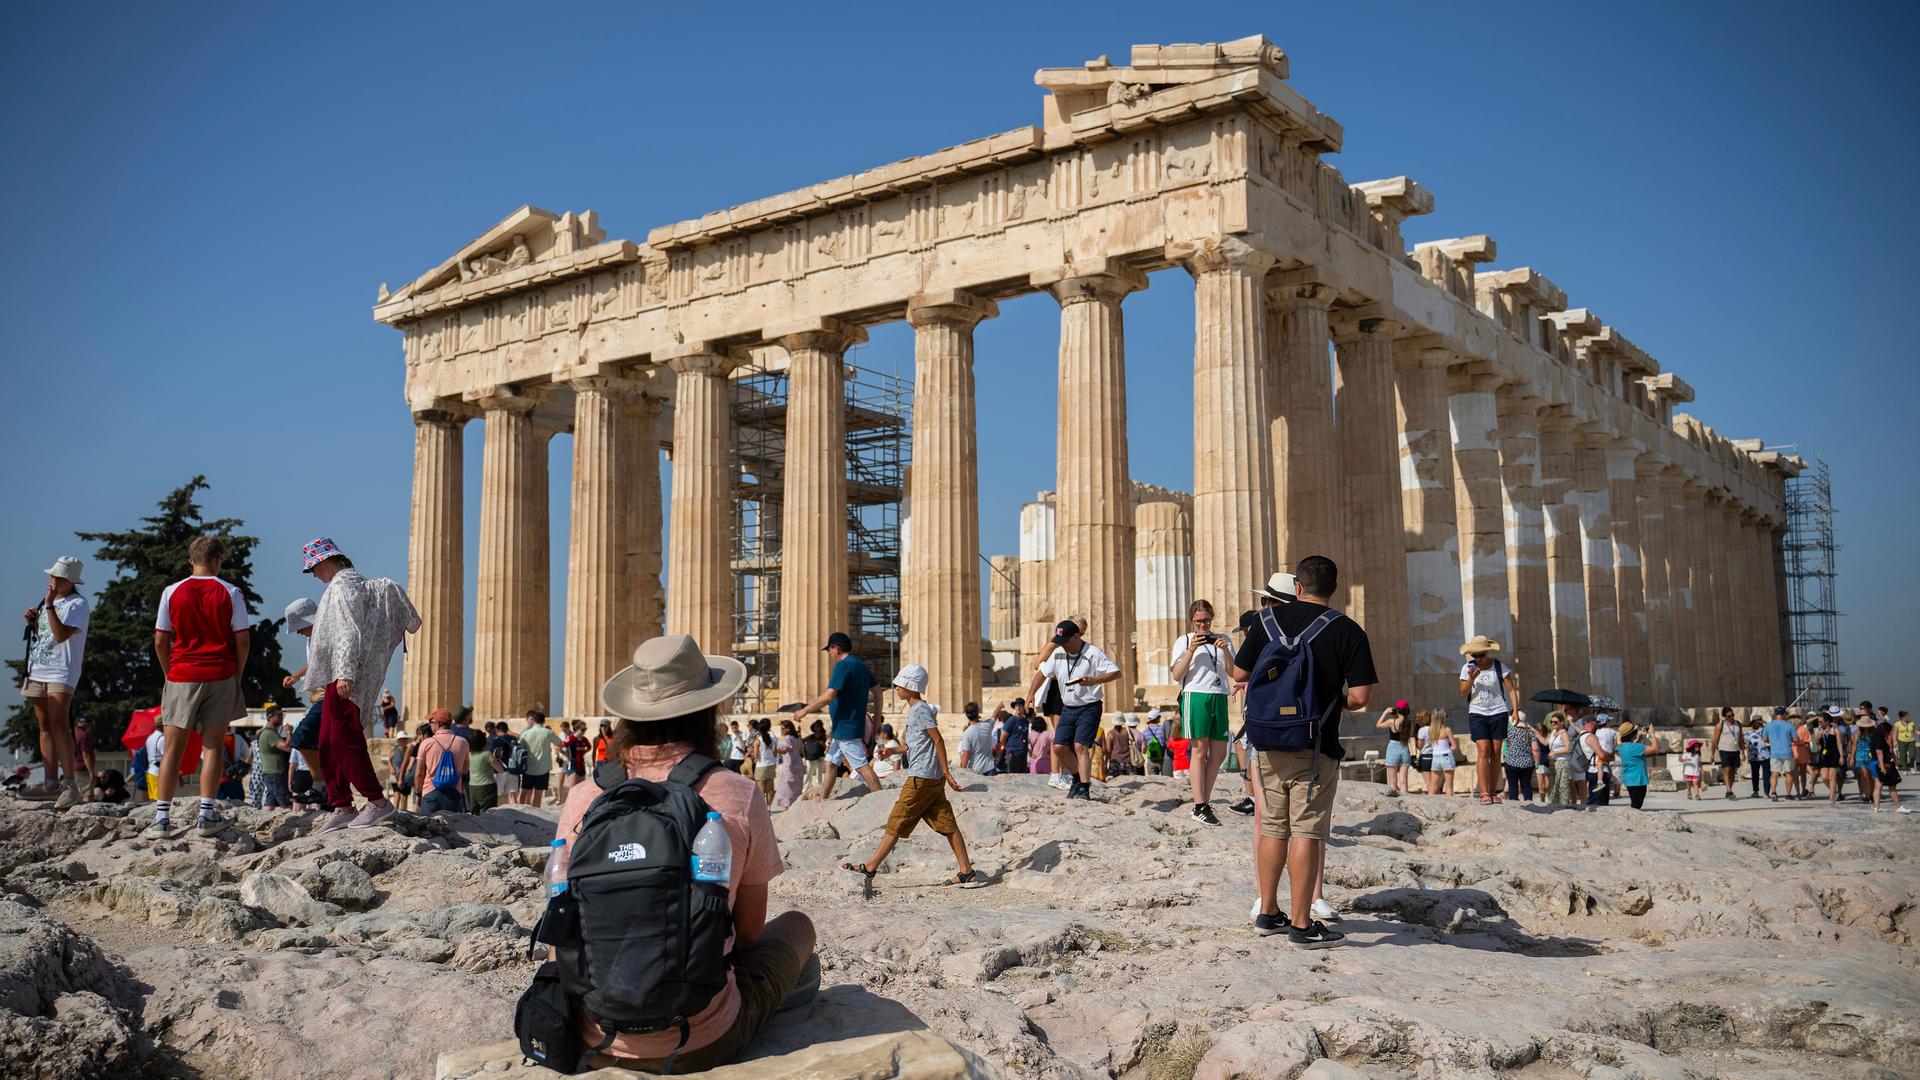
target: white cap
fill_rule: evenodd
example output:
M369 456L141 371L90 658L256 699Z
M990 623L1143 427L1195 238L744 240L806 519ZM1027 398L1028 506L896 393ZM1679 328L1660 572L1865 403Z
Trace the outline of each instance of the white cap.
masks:
M284 611L285 629L289 632L296 632L312 627L317 610L317 603L309 598L302 597L288 604Z
M929 681L929 675L924 666L917 664L907 664L900 669L893 680L893 685L917 693L924 693Z
M1161 710L1157 708L1153 708L1148 712L1147 716L1149 720L1156 720L1161 718L1163 714Z

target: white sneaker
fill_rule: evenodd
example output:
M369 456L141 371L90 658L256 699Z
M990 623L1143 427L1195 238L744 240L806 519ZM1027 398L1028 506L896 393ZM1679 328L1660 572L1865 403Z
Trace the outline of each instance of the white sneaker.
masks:
M370 802L351 822L348 827L356 829L368 828L381 822L397 813L397 809L391 802L383 806Z
M170 821L156 817L141 833L142 837L148 839L166 839L172 835L172 827Z
M1064 789L1070 786L1065 773L1055 772L1050 775L1048 782L1049 787L1057 789Z
M333 812L316 832L323 833L347 828L356 818L355 812L349 809L341 809Z
M1337 921L1339 916L1335 910L1322 899L1317 899L1312 902L1311 910L1312 918L1321 921Z
M59 810L69 809L85 801L74 783L69 782L60 789L53 803L54 809Z
M1903 805L1896 809L1896 813L1903 814L1912 814L1914 811L1910 808Z

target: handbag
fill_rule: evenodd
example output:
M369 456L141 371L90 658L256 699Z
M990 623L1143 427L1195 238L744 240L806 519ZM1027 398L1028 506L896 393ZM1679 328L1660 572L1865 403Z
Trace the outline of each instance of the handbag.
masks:
M528 1060L556 1072L571 1075L584 1071L584 1048L580 1035L575 1004L562 985L557 962L547 961L540 965L531 983L517 1003L514 1016L514 1030L523 1056Z

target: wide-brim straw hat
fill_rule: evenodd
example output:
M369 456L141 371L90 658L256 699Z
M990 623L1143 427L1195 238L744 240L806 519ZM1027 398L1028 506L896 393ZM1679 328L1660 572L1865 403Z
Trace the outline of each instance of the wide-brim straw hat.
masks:
M1252 590L1254 596L1285 602L1291 602L1297 598L1295 575L1282 571L1271 574L1266 584Z
M746 682L746 666L732 657L705 655L690 636L679 634L651 638L633 651L633 664L614 675L601 689L601 702L610 715L636 721L672 720L729 701Z
M1461 646L1460 651L1461 655L1468 656L1479 653L1496 653L1502 650L1499 643L1483 635L1477 635Z

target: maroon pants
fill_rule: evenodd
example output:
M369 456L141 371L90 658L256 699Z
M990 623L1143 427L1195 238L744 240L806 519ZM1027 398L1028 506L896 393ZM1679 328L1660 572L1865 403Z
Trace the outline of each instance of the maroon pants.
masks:
M349 699L339 695L330 682L325 688L321 716L318 751L319 759L325 774L328 805L332 809L350 809L353 803L349 785L370 800L380 800L383 795L364 737L359 708Z

